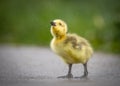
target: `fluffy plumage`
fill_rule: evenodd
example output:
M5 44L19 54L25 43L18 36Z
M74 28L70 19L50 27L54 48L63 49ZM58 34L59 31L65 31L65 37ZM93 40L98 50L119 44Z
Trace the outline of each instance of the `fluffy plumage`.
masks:
M80 36L76 35L78 34L73 34L67 33L68 27L67 29L67 24L63 21L59 19L55 19L57 20L53 20L51 23L51 33L53 37L53 38L50 45L52 50L61 57L64 61L66 63L69 65L69 70L67 76L61 76L64 77L71 78L72 76L71 70L72 64L81 63L84 65L84 76L87 76L88 74L87 67L87 63L91 56L92 56L93 52L93 50L91 46L88 41L84 38Z

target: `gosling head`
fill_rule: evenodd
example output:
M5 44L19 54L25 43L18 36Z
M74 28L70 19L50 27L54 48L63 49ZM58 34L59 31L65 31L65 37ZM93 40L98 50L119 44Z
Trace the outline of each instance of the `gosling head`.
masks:
M66 35L67 31L67 24L63 21L59 19L57 19L53 20L51 23L50 21L51 27L51 34L55 37L61 37Z

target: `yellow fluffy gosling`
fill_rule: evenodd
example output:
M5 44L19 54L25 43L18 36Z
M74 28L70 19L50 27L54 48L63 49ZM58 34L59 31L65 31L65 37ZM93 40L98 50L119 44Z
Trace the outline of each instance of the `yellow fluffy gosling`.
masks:
M90 59L93 53L93 50L91 46L88 42L87 40L82 37L78 36L79 35L67 33L68 27L67 29L67 24L63 21L59 19L55 19L57 20L53 20L51 23L51 33L53 37L53 38L50 45L51 49L63 59L65 63L67 63L69 68L68 73L66 76L62 76L58 78L72 78L73 76L71 72L72 66L72 64L82 63L84 67L84 75L81 77L87 77L88 74L87 65L88 60Z

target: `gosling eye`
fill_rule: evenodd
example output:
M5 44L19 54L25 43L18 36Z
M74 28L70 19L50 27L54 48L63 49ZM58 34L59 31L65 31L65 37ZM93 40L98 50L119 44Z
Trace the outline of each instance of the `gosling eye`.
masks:
M63 24L59 23L60 26L63 26L61 25Z

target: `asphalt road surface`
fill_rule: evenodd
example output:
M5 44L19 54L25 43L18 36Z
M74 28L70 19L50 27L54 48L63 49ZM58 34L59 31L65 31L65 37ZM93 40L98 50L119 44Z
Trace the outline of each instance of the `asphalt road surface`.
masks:
M93 57L90 60L88 64L88 68L89 74L88 78L84 79L77 78L69 79L59 79L56 77L63 75L65 75L67 72L67 65L56 55L48 48L47 47L43 47L19 46L7 46L1 45L0 48L0 86L120 86L120 55L106 54L98 52L94 53ZM74 77L81 76L83 73L83 66L80 64L74 64L72 70Z

